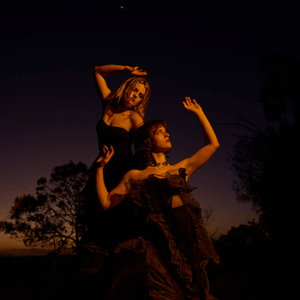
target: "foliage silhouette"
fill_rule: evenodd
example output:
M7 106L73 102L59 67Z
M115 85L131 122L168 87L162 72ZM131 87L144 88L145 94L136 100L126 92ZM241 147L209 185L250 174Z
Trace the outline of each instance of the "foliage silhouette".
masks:
M224 280L223 286L218 288L215 293L215 296L225 300L228 299L232 300L245 299L277 299L279 288L274 289L274 283L276 279L280 278L276 272L277 266L274 262L274 258L272 255L272 242L267 236L261 223L251 220L247 224L243 224L237 227L232 227L226 235L221 235L218 241L214 243L217 252L220 256L221 262L219 269L216 272L219 278Z
M263 104L266 119L273 124L263 131L255 130L254 136L240 139L234 147L234 155L230 158L232 168L239 179L232 184L239 201L252 203L254 209L258 214L263 225L272 239L289 242L300 237L300 211L298 181L299 177L297 174L300 167L300 146L298 139L300 132L299 121L300 91L299 87L300 77L299 61L294 57L289 57L283 54L274 54L262 60L262 70L270 70L270 76L269 81L260 88L260 99Z
M78 205L77 196L87 182L88 166L81 162L74 164L72 160L67 164L52 169L49 182L44 176L37 181L36 196L26 195L15 198L15 204L11 210L10 217L8 221L3 222L0 230L14 238L18 238L22 239L25 246L37 247L41 247L55 253L60 253L67 249L71 249L75 250L79 245L81 233L76 221L78 209Z
M251 131L253 136L241 136L240 140L234 145L234 153L229 160L238 179L233 182L233 187L239 202L251 203L259 218L258 222L253 221L230 230L227 235L221 236L215 244L216 249L221 257L221 272L225 273L228 278L226 285L237 293L222 291L228 294L230 299L269 299L298 298L299 294L297 283L300 279L297 271L300 266L299 254L300 250L300 214L299 191L298 187L300 163L300 144L298 140L300 133L300 61L294 56L288 56L284 54L273 54L261 60L261 70L270 72L269 80L260 88L260 101L263 105L265 117L269 125L265 130L261 130L251 122L239 115L235 118L236 124Z

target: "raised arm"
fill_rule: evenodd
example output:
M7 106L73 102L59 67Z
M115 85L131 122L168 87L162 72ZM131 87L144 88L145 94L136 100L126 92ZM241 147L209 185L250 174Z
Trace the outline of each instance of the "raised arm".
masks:
M117 187L115 187L109 194L106 188L104 181L104 175L103 170L105 166L112 156L114 152L112 146L110 146L110 150L104 145L104 156L99 158L96 163L98 167L96 173L96 188L97 194L99 201L99 206L105 210L109 209L115 206L120 203L123 199L126 192L126 188L125 183L134 178L137 170L132 170L125 174L120 182Z
M101 94L104 101L111 93L111 91L108 87L105 79L104 78L105 76L117 73L129 73L129 74L141 76L142 75L147 75L147 73L140 69L140 70L136 67L123 66L119 65L106 65L102 66L97 66L94 68L95 78Z
M199 104L194 99L193 101L188 97L186 97L186 101L183 101L183 104L186 109L194 114L199 122L204 139L205 143L205 146L201 148L193 155L191 157L184 160L180 163L185 167L189 177L193 173L205 163L207 162L217 149L220 145L212 127L209 122L202 110Z

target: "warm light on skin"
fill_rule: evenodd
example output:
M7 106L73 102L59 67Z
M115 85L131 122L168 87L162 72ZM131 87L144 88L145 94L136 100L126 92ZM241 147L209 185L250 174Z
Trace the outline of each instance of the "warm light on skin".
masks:
M136 106L140 104L142 102L146 92L145 86L141 83L138 82L134 87L129 96L129 99L127 99L131 105L132 106Z
M159 126L153 138L152 143L152 152L156 153L160 152L164 153L171 149L171 142L169 138L170 135L167 132L164 126Z

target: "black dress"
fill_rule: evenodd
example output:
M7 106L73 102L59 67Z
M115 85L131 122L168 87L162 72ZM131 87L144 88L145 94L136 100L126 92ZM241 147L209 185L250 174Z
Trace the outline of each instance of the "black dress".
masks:
M99 270L107 263L114 248L118 230L114 221L115 218L109 213L100 209L99 208L95 184L95 169L91 167L90 177L85 187L78 197L79 209L78 220L77 225L81 234L81 246L79 250L82 268L81 273L100 274ZM100 155L105 144L108 148L111 144L114 149L114 154L110 160L104 168L104 179L108 192L118 185L123 176L132 168L132 154L131 147L133 138L131 133L122 128L108 125L101 119L97 124L96 128L98 137L98 143Z
M118 229L114 242L115 244L113 253L114 259L109 269L110 275L114 277L107 293L109 299L123 299L125 294L129 299L144 299L167 300L174 299L179 300L187 299L200 300L217 299L209 294L209 285L205 269L206 264L210 259L218 263L219 259L209 238L201 217L201 210L199 205L190 193L194 190L182 176L167 174L164 179L151 175L146 180L132 181L127 184L127 193L125 199L114 208L107 211L109 216L115 220L115 225ZM179 195L183 203L182 207L172 208L172 199L173 195Z
M114 154L110 160L107 164L104 169L104 179L107 190L110 191L118 185L124 175L131 169L132 155L131 147L133 140L132 134L124 129L119 127L111 126L107 125L101 118L97 124L96 128L97 132L98 139L98 143L100 154L102 153L103 145L109 146L112 145L114 149Z

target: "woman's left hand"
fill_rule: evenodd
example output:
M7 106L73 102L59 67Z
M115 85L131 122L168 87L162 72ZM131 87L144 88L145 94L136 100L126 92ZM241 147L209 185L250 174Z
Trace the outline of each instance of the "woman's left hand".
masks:
M96 162L97 169L98 167L103 168L109 161L113 155L114 154L114 150L112 146L111 145L109 150L108 147L104 145L103 147L103 151L104 155L99 157Z
M202 112L202 108L200 106L196 101L195 99L191 100L190 97L185 97L185 102L184 100L182 101L183 105L187 110L197 114L197 113Z
M133 75L142 76L147 75L147 72L143 71L142 69L138 69L138 66L131 68L133 67L126 66L125 69L127 72Z

